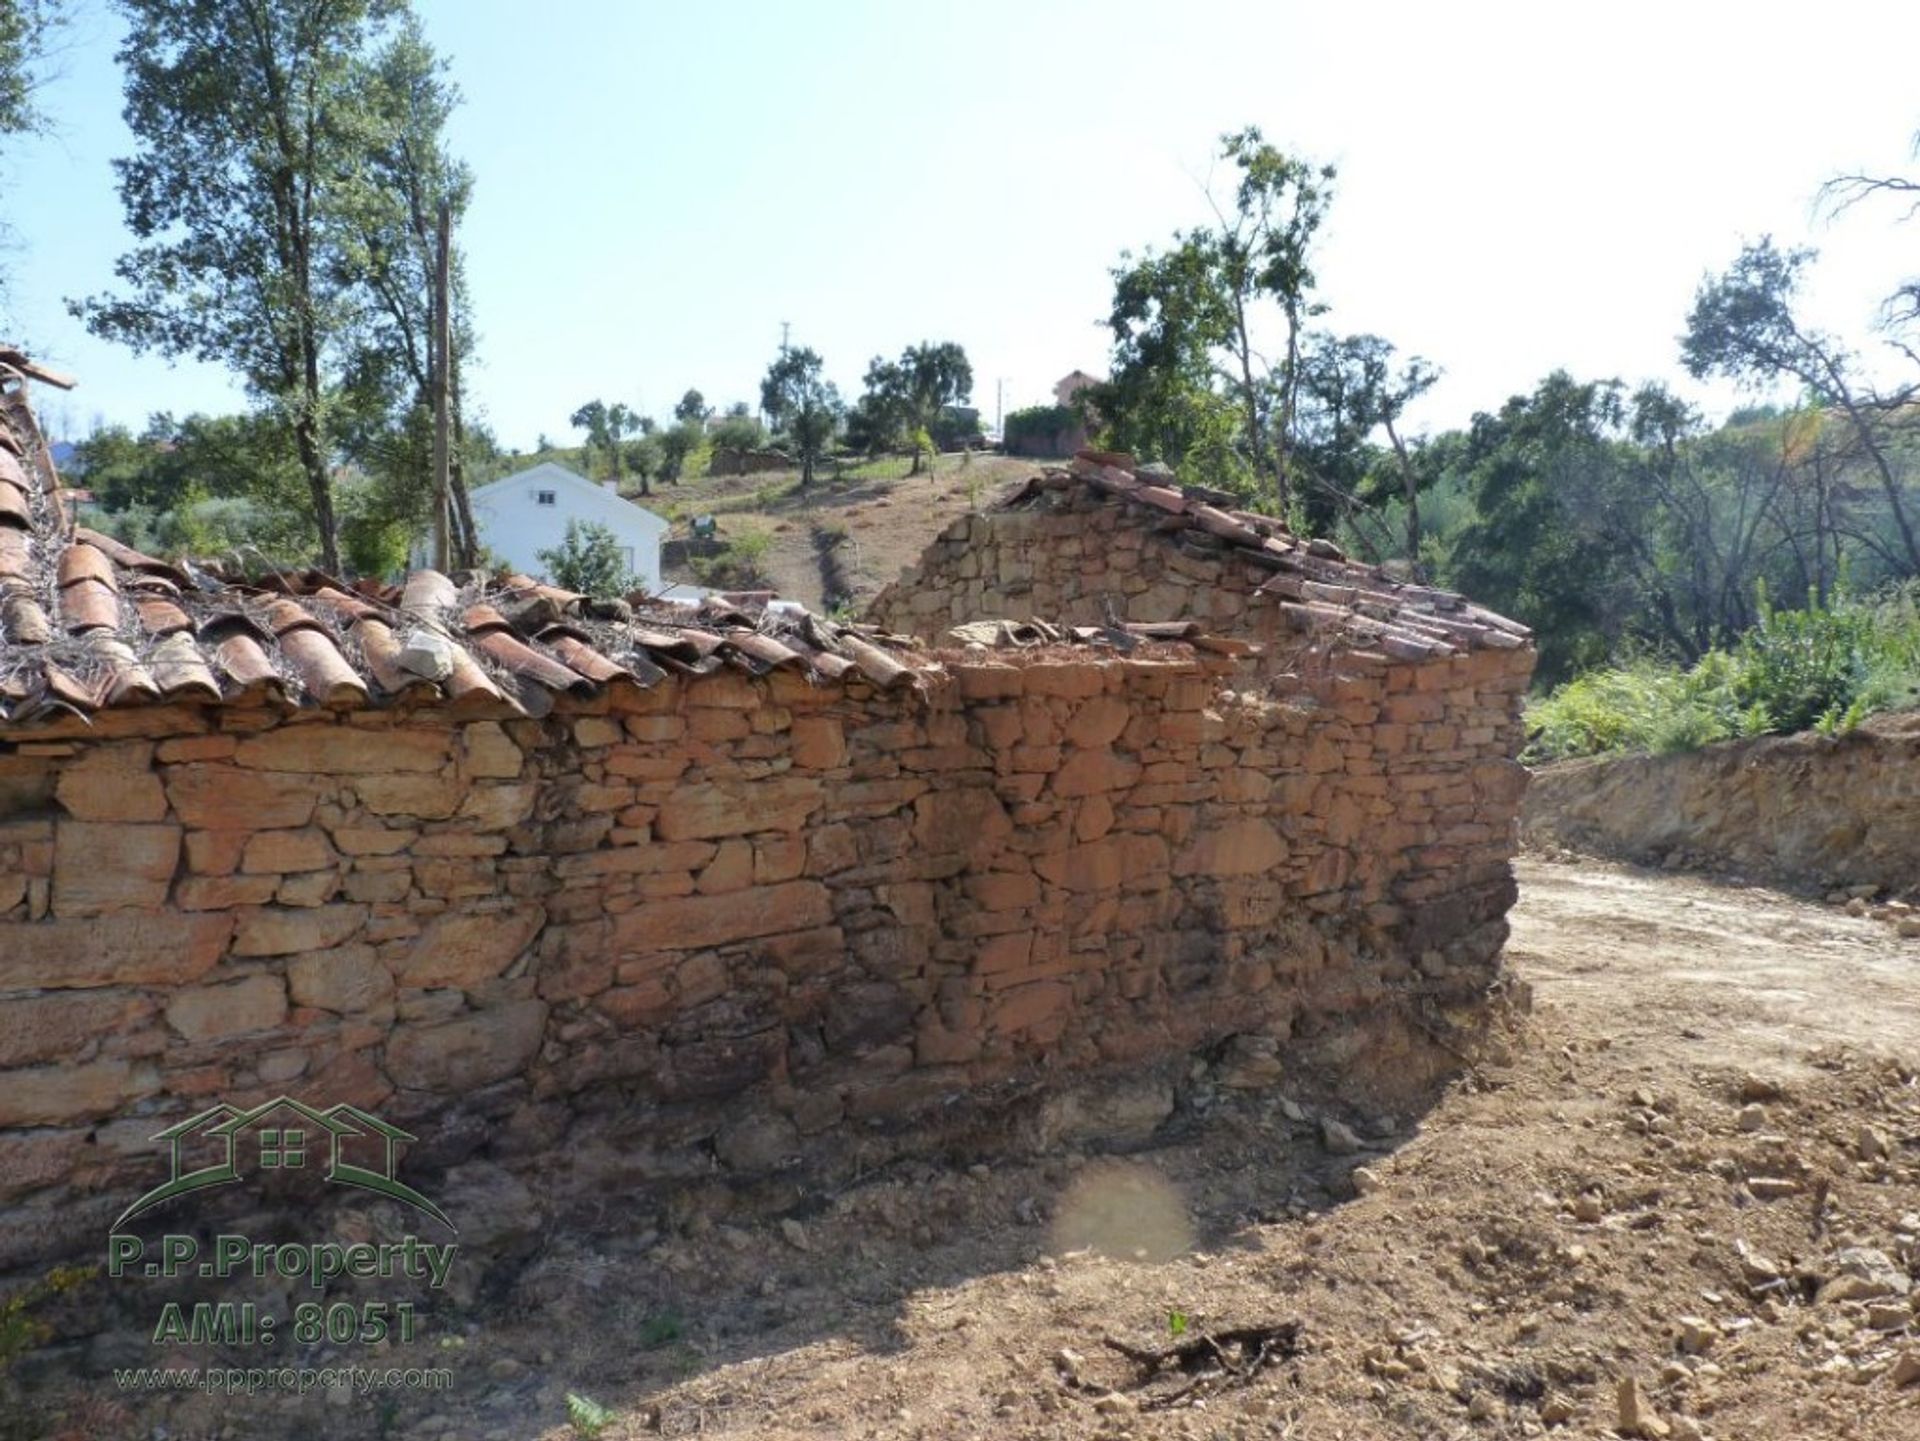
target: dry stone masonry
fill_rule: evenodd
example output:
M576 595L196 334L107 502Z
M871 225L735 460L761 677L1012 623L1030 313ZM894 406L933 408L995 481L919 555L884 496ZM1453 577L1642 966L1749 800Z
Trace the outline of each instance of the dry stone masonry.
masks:
M153 1132L218 1100L243 1107L279 1095L363 1106L418 1133L414 1175L483 1158L522 1177L544 1209L589 1219L611 1192L832 1164L876 1144L923 1144L1038 1089L1130 1070L1249 1034L1308 1046L1374 1015L1472 1013L1493 979L1513 891L1508 862L1524 775L1511 759L1532 649L1453 638L1415 659L1390 654L1367 609L1314 598L1312 677L1289 688L1188 623L1128 629L1107 619L1044 647L910 646L883 633L710 606L698 615L606 606L516 577L503 585L420 574L395 591L301 576L267 592L182 570L71 528L32 420L13 399L0 442L0 1275L91 1244L153 1176ZM1190 608L1212 630L1245 617ZM1519 633L1468 611L1457 624Z

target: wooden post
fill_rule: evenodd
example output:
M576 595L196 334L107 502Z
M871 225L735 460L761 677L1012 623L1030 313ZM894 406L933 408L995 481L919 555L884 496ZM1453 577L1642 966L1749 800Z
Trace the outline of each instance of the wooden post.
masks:
M444 574L451 568L449 534L451 448L450 441L450 372L451 368L450 277L450 247L451 219L449 202L442 198L438 212L436 269L433 302L433 399L434 423L433 468L433 567Z

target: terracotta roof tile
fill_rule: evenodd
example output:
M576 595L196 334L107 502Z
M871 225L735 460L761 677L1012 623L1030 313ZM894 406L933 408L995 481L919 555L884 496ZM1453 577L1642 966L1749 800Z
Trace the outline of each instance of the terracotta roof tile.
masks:
M120 624L119 595L110 583L87 577L61 587L59 602L60 612L65 629L74 634L96 629L113 630Z
M672 675L695 678L731 670L756 675L779 669L891 688L918 684L938 663L902 638L840 625L773 602L771 593L723 595L691 607L648 600L599 601L520 575L503 581L418 570L396 587L362 579L348 584L317 571L285 572L242 582L144 554L105 534L69 524L58 476L24 395L25 377L59 380L0 348L0 725L168 700L218 704L350 706L443 703L462 713L547 713L559 695L587 699L614 687L650 688ZM1188 510L1187 499L1167 489L1144 502L1175 514ZM1224 516L1200 506L1202 523L1219 530Z
M27 531L8 526L0 526L0 590L10 589L14 585L24 586L31 572L33 540Z
M1352 561L1331 540L1297 538L1276 518L1233 508L1225 495L1199 487L1175 489L1140 471L1130 455L1082 450L1069 468L1051 468L1001 502L1007 510L1047 506L1055 494L1085 490L1125 506L1138 507L1153 531L1184 547L1238 558L1268 575L1253 588L1276 598L1282 615L1300 631L1345 635L1404 659L1423 660L1477 648L1514 649L1531 643L1528 627L1472 605L1456 594L1400 580L1383 568Z

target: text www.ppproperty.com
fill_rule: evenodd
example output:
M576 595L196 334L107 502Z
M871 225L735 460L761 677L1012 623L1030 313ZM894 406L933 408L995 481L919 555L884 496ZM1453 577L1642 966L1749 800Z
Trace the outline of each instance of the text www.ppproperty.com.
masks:
M256 1394L270 1392L302 1393L346 1387L361 1395L384 1389L447 1390L452 1386L452 1371L447 1368L381 1368L346 1365L332 1367L114 1368L115 1385L124 1390L163 1390L204 1391L210 1394Z

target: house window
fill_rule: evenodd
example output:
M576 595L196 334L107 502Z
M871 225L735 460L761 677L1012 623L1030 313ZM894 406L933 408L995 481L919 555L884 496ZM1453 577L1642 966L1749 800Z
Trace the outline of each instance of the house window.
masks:
M282 1130L265 1128L260 1134L261 1165L263 1169L302 1169L304 1162L304 1131L298 1127Z
M556 492L552 490L538 490L536 494L536 503L543 506L551 506L556 504Z

